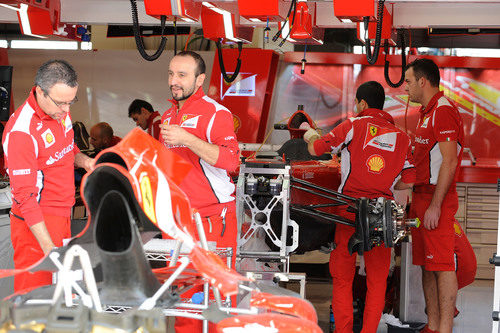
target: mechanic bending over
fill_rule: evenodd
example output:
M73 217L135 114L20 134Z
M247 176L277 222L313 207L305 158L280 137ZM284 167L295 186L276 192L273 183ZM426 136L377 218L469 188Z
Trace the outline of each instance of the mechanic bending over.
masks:
M237 225L235 201L235 187L227 171L234 171L239 165L239 149L234 129L233 116L229 110L204 94L202 87L205 77L205 64L202 58L197 53L189 51L179 52L171 61L168 70L169 85L172 95L172 107L163 114L162 119L160 140L165 146L178 154L194 166L179 187L186 193L193 207L197 209L203 218L203 225L208 241L217 241L217 247L231 247L233 251L232 263L234 268L237 237ZM201 332L202 321L184 318L176 318L176 332ZM183 298L201 290L193 287L192 292L183 294Z
M393 199L393 189L401 190L410 188L415 181L416 176L411 153L411 142L409 136L395 126L392 116L382 110L385 99L384 88L376 80L362 83L357 89L355 103L356 117L347 119L322 138L315 129L309 129L304 135L304 139L308 144L308 149L311 154L317 156L329 151L336 153L341 150L341 183L337 191L356 198L365 197L370 199L381 197ZM348 242L355 231L355 227L337 224L335 235L335 247L330 256L330 270L333 280L332 306L336 327L335 332L340 333L347 332L351 333L353 329L353 312L352 285L355 273L356 261L356 254L350 255L348 251ZM391 249L384 246L378 246L364 253L367 277L367 291L363 322L362 333L376 333L385 302L385 295L390 262ZM354 221L356 214L346 211L345 206L340 209L339 214Z
M69 107L76 102L78 86L76 73L70 64L63 60L51 60L42 65L36 74L35 83L27 100L16 110L7 123L3 137L3 145L8 172L11 184L13 202L11 212L11 238L14 251L14 265L16 269L27 268L38 261L53 248L63 246L63 239L71 238L70 223L71 209L75 202L74 165L89 170L94 160L79 151L75 144ZM31 289L52 283L52 272L24 273L16 275L14 279L14 292Z

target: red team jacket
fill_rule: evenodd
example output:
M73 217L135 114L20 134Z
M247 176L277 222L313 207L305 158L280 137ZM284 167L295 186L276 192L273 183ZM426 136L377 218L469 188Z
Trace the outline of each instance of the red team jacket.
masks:
M59 216L69 217L75 200L74 173L74 155L80 151L74 143L74 137L71 119L69 114L60 122L45 114L36 101L33 88L27 100L16 111L10 118L5 127L3 142L6 162L10 179L13 200L12 213L23 217L28 226L44 221L42 213Z
M155 112L151 113L149 119L148 117L147 126L147 133L157 140L159 140L160 134L160 129L159 125L161 124L161 118L162 118L159 112L155 111Z
M192 206L197 209L203 217L220 214L226 203L230 203L228 211L234 210L234 195L235 187L228 173L239 166L239 148L234 129L233 116L229 110L204 94L200 87L197 92L188 98L179 111L177 101L171 100L173 106L162 115L162 124L177 125L205 141L219 146L219 156L215 165L211 166L185 146L168 146L160 139L167 147L191 163L194 167L180 186L189 198Z
M336 152L341 151L341 184L338 191L354 197L376 198L381 196L391 199L393 198L393 187L400 177L404 183L414 183L416 177L411 152L411 142L409 136L395 126L392 116L382 110L374 109L367 109L354 118L350 118L334 128L331 132L314 142L314 149L316 154L320 155L328 151Z
M431 100L428 104L426 109L420 107L420 116L415 135L415 149L414 154L416 171L418 171L416 185L422 185L427 184L436 185L442 161L442 156L440 151L438 142L453 141L457 141L457 150L458 162L457 169L459 168L463 149L463 143L464 133L462 120L458 110L455 106L448 98L444 96L443 92L438 92ZM455 172L455 183L459 172Z

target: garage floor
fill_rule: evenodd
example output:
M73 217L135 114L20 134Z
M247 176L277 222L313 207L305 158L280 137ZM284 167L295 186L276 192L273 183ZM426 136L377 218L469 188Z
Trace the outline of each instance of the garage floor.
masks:
M455 319L453 333L490 332L492 323L491 318L494 284L492 280L476 280L474 283L460 290L457 300L457 307L460 312L459 316ZM328 332L329 324L329 307L331 300L331 284L322 282L310 282L308 281L306 285L306 298L312 302L317 312L320 326L324 332ZM383 333L387 332L386 324L380 323L377 333Z

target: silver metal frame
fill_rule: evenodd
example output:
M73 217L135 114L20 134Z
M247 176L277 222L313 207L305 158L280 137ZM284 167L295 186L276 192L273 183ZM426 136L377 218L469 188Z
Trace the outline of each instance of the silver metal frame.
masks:
M283 264L283 272L289 273L289 259L290 253L298 247L299 228L297 223L290 219L290 174L291 168L288 164L281 168L262 168L248 167L243 163L240 167L240 171L236 191L236 208L238 224L236 258L238 272L239 270L238 264L243 258L258 258L277 259ZM274 175L282 178L282 189L279 195L274 195L264 209L259 209L256 204L251 195L245 194L245 187L246 177L251 174L254 175ZM242 248L256 233L260 229L264 230L266 234L277 247L279 247L279 251L260 252L254 251L242 250ZM270 219L271 213L275 207L280 201L283 206L281 236L279 237L275 234L271 227ZM251 222L250 227L244 235L242 235L242 226L245 220L245 210L250 208L251 216ZM292 246L286 246L288 227L292 227ZM260 213L266 216L266 221L256 221L256 215Z

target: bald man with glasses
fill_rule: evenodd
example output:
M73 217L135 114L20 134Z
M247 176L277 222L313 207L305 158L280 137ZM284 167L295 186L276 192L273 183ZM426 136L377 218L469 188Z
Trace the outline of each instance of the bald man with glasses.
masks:
M75 144L69 107L78 101L76 96L78 88L77 74L68 62L61 60L51 60L42 65L37 72L34 86L28 98L15 112L7 122L2 140L7 170L10 178L13 202L11 212L11 238L14 250L14 264L16 269L26 268L38 261L53 248L63 246L63 239L70 238L70 221L71 209L75 201L74 174L74 165L89 170L94 160L81 153ZM18 293L52 283L52 273L40 271L35 273L23 273L15 276L14 289Z

